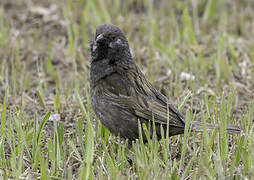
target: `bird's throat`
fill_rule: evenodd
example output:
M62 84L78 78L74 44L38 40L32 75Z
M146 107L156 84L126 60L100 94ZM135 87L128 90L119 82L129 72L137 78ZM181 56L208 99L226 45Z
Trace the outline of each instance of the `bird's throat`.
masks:
M97 82L101 79L104 78L109 75L115 72L116 72L112 64L111 64L109 59L102 59L99 61L92 61L91 66L90 76L91 86L94 86L96 82Z

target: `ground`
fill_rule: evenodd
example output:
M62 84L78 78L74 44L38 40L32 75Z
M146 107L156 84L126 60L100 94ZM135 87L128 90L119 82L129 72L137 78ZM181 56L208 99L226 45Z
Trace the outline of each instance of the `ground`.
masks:
M163 0L122 1L118 0L73 0L55 1L45 0L41 1L31 0L0 0L0 117L1 123L0 156L0 177L22 179L50 179L154 179L168 178L195 179L251 179L254 175L254 147L253 143L254 99L254 4L253 0L234 1L222 0L216 1L194 0L190 1L178 0L167 1ZM196 120L217 123L223 128L212 133L191 133L187 131L183 135L158 141L152 138L146 145L139 141L131 143L110 134L99 122L92 112L89 91L90 50L89 41L93 39L96 27L104 23L114 23L122 29L127 36L134 59L151 83L172 101L185 114L187 122L191 120L194 114ZM233 136L225 134L224 124L231 124L242 126L242 134Z

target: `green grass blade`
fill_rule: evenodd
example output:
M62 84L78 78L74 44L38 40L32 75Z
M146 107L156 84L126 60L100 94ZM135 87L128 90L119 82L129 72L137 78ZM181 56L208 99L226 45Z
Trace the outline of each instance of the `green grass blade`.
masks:
M49 118L51 113L49 111L44 117L40 124L37 134L36 138L37 136L37 143L39 143L41 139L41 135L43 127L44 127L47 122Z
M2 116L1 121L1 135L2 137L5 136L6 122L6 114L7 106L6 108L7 94L7 89L5 92L3 106L2 110L2 114L1 118Z

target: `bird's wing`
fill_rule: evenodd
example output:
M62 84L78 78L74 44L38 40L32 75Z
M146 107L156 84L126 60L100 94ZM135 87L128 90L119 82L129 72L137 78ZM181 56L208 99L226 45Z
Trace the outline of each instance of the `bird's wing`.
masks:
M169 126L180 127L184 127L184 121L182 115L170 104L167 105L169 106L165 106L151 98L150 99L140 94L136 97L132 96L128 96L122 95L121 94L117 95L108 91L105 95L111 103L112 103L116 106L118 106L127 111L131 111L133 113L138 117L136 118L142 118L148 120L153 121L160 124L167 125L167 121L169 124Z
M113 103L117 106L123 107L126 111L130 111L138 117L148 120L153 120L157 123L167 125L168 121L170 126L179 127L184 127L184 123L185 124L183 115L171 104L170 104L165 96L164 96L152 86L152 84L147 81L143 73L138 68L135 63L129 63L126 67L121 64L116 67L115 71L118 72L112 74L105 79L108 88L104 87L106 89L108 89L107 95L108 101Z
M170 126L179 127L184 127L184 122L182 117L179 112L174 111L171 107L173 106L169 104L167 105L169 106L164 106L157 102L152 100L147 102L148 106L148 108L134 109L136 110L134 110L137 116L149 120L153 120L157 123L167 125L168 122Z
M131 82L135 82L135 86L134 84L133 87L138 87L140 88L135 90L139 92L138 93L136 92L134 96L136 95L137 99L141 99L139 101L139 103L144 105L140 108L135 109L135 113L140 117L150 120L154 118L155 122L157 122L163 124L167 124L168 119L169 121L169 125L171 126L180 127L184 127L184 123L185 124L183 115L171 104L169 103L167 98L154 88L152 84L148 81L146 79L144 75L140 70L135 63L130 65L132 66L129 70L129 74L131 74L128 79L130 79L134 77L136 79L132 79Z

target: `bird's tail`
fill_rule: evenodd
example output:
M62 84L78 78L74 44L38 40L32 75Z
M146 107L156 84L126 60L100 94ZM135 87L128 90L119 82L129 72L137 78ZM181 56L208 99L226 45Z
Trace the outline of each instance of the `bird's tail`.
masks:
M237 126L227 126L226 129L228 134L240 134L242 130L241 127ZM193 131L202 132L203 130L203 126L201 122L195 121L194 121L192 125L192 129ZM206 123L206 128L207 132L212 132L216 126L220 127L219 126L218 124L212 124Z

